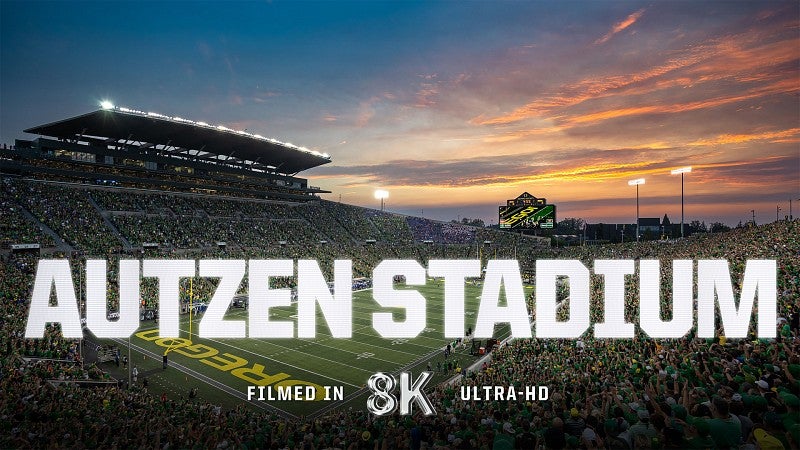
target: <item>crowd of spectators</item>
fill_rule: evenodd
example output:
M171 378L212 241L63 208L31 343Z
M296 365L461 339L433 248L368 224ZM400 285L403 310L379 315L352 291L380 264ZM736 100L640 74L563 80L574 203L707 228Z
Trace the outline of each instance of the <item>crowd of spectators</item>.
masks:
M415 242L430 242L434 244L442 244L489 245L506 249L512 249L516 246L538 247L542 243L536 238L516 233L511 233L491 228L479 227L457 223L441 222L419 217L407 216L406 221Z
M110 375L103 371L94 364L83 367L78 360L65 360L53 359L47 356L41 356L45 359L35 359L21 358L14 361L13 369L20 375L25 378L35 378L53 381L110 381Z
M800 340L798 322L800 291L800 221L787 221L668 242L648 242L556 249L539 247L527 239L475 231L475 238L491 244L362 244L352 234L398 221L391 217L341 212L349 207L337 205L335 218L326 202L289 207L303 224L310 224L321 233L282 245L202 249L185 244L184 250L158 249L142 256L194 259L199 257L317 259L328 277L335 258L353 259L355 276L369 276L376 263L389 257L414 258L425 264L431 258L517 257L529 277L537 259L580 259L590 268L594 259L661 259L662 303L669 316L672 259L729 259L737 295L745 259L775 259L778 263L778 340L727 339L721 329L715 339L697 339L693 335L673 340L600 340L587 335L579 340L516 339L493 351L490 362L473 370L464 369L460 380L433 388L429 394L437 410L434 416L376 417L359 410L334 410L316 418L289 420L243 407L228 410L196 398L159 398L140 386L79 388L68 381L106 378L106 374L94 367L81 368L77 341L62 339L57 326L48 326L43 340L25 340L23 334L36 257L8 254L0 265L0 448L298 448L302 449L487 448L641 448L788 449L800 447ZM86 254L74 255L72 270L77 280L86 255L104 255L118 245L82 191L37 183L12 182L3 187L4 199L21 204ZM197 230L218 230L225 240L257 243L268 231L247 231L234 224L271 224L272 207L250 210L233 201L231 209L217 209L192 198L190 209L167 206L183 227L197 220ZM138 197L134 200L90 193L102 210L140 213L113 217L147 218L142 222L119 228L130 239L138 235L134 228L158 230L171 224L150 219L161 206L148 206ZM485 401L461 400L460 386L549 386L549 400ZM213 279L182 280L181 298L207 296L216 285ZM405 219L415 241L438 226L432 236L443 238L441 223L415 218ZM602 321L602 282L594 277L591 297L594 322ZM153 278L142 282L142 297L148 307L155 307L158 285ZM631 278L626 313L628 320L637 324L636 284ZM109 258L110 306L115 307L116 259ZM345 225L352 220L367 220L367 225ZM178 242L174 236L166 235L164 242Z
M319 201L296 205L251 199L178 193L159 193L141 190L89 187L4 178L2 211L4 235L11 239L40 241L43 247L52 246L53 240L20 214L21 206L30 210L38 220L50 227L78 251L97 256L120 251L123 243L114 232L136 249L146 242L177 249L207 249L221 242L242 247L261 247L273 245L318 245L322 240L348 246L378 243L406 246L427 241L444 245L482 245L486 242L500 248L532 244L531 240L519 235L459 224L438 222L422 218L402 216L329 201ZM114 226L109 228L103 216Z
M730 232L713 234L709 233L696 234L686 239L674 241L647 241L613 245L552 248L519 247L518 257L529 278L533 278L536 259L579 259L588 267L592 267L595 260L608 259L656 259L660 261L661 281L661 306L666 317L671 317L672 291L672 260L723 259L729 261L732 279L738 281L733 283L734 293L738 299L745 263L749 259L776 259L778 268L777 279L778 305L778 315L785 317L800 312L800 254L800 220L777 222L756 227L741 228ZM592 322L602 322L603 283L600 276L592 275ZM638 288L635 277L626 277L626 317L630 322L635 320Z
M111 233L100 214L89 201L85 191L60 185L37 182L26 182L18 180L9 180L2 185L4 201L10 199L29 210L40 221L54 231L64 240L89 255L102 256L122 250L122 244L116 236Z
M25 218L21 211L21 207L9 197L4 196L0 200L0 248L7 247L12 244L38 244L42 247L50 247L54 245L52 237L48 235Z
M444 243L461 244L468 244L474 241L477 228L453 223L441 223L441 235Z
M413 243L414 237L404 217L395 214L383 212L375 210L367 210L367 214L370 221L374 223L380 233L381 241L395 245L407 245Z
M298 220L236 219L197 217L169 217L146 215L113 215L112 221L126 239L135 247L141 247L147 243L173 249L202 249L221 246L256 247L287 245L316 245L324 238L315 229L308 227L306 223Z
M231 218L243 216L257 218L281 218L285 217L289 207L283 204L262 200L180 193L161 193L125 190L118 188L96 188L89 191L91 196L104 211L142 212L150 214L162 214L166 212L176 215L185 216L206 216Z
M549 239L533 237L516 233L512 233L486 228L477 228L475 238L478 243L491 242L493 246L505 249L512 249L520 247L541 247L544 241L544 246L549 246Z
M421 241L425 241L445 243L441 233L441 223L419 217L408 217L407 222L415 238Z
M368 217L368 209L329 201L322 201L321 204L325 209L329 221L332 219L336 221L354 237L357 241L376 240L382 235L377 228Z

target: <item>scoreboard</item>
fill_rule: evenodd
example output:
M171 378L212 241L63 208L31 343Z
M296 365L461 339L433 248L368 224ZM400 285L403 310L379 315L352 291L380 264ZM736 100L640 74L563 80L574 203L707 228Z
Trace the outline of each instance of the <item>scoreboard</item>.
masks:
M538 198L533 196L526 191L515 199L507 200L506 205L499 207L499 229L516 230L554 229L556 222L556 206L548 204L544 198Z

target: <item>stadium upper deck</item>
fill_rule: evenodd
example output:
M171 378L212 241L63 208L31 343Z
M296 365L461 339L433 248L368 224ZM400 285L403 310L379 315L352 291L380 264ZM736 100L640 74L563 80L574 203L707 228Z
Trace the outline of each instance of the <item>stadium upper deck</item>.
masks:
M99 184L117 184L129 186L291 200L306 200L326 191L308 185L307 180L295 176L298 172L330 162L330 156L301 147L241 131L236 131L221 125L215 126L182 118L118 107L104 103L102 109L78 116L30 128L24 132L40 135L32 140L17 140L14 148L0 150L0 171Z

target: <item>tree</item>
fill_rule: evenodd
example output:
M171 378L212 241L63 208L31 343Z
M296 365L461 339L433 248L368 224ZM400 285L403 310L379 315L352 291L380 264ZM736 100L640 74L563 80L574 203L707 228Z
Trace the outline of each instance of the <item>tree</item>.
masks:
M666 228L665 229L671 225L671 223L669 219L667 214L665 214L662 220L662 221L661 225Z
M580 218L567 218L557 223L556 228L556 234L582 234L585 225L585 221Z
M731 229L730 227L722 223L718 222L715 222L710 225L710 231L713 233L730 231Z
M463 217L460 222L454 219L450 221L453 223L467 225L477 227L485 227L485 222L481 219L478 218L474 219L470 219L466 217Z
M689 223L689 227L691 228L693 232L706 232L707 230L705 223L697 220L694 220Z

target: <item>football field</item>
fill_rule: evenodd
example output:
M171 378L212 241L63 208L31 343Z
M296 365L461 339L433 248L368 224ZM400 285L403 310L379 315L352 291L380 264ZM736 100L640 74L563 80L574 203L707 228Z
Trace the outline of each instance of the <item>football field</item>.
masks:
M371 289L353 292L353 333L350 339L332 338L324 318L317 307L317 336L313 339L202 339L197 334L201 314L192 316L191 325L188 314L181 317L181 337L177 339L162 339L158 337L157 323L150 322L131 337L132 361L139 366L140 382L147 376L150 386L180 395L197 386L201 398L230 407L249 402L252 407L275 411L285 415L300 416L343 406L364 409L367 392L363 389L369 376L377 372L394 373L408 370L416 375L429 364L436 373L431 383L437 383L455 375L455 370L448 373L442 367L447 361L465 368L478 357L469 355L472 344L468 342L445 361L444 348L453 341L443 337L443 281L439 279L414 288L426 298L427 310L426 327L418 337L411 339L388 339L380 337L372 327L372 312L393 312L382 308L373 300ZM314 386L317 390L317 401L273 400L247 402L248 385L272 386L275 397L279 386ZM465 327L474 329L482 286L468 283L465 287ZM296 304L289 307L270 308L271 320L296 321ZM247 309L231 308L225 319L247 320ZM509 335L508 325L497 325L494 338L501 340ZM161 370L162 356L167 353L170 368ZM402 320L405 313L404 309L396 309L394 318ZM128 344L128 340L116 340L123 352ZM476 346L485 345L486 340L475 342ZM525 292L527 297L533 288L527 286ZM321 400L327 391L329 400ZM506 301L501 290L501 302Z

